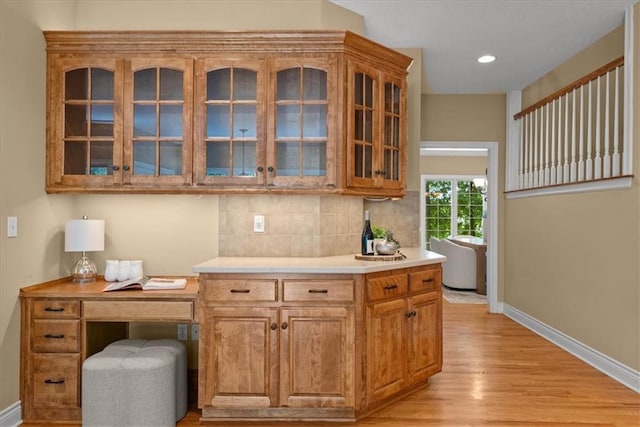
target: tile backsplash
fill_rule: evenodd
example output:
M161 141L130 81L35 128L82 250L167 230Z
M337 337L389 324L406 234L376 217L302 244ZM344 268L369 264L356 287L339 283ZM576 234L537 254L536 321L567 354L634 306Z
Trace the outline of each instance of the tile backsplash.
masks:
M405 198L399 201L369 202L359 197L333 195L327 196L301 195L233 195L221 196L219 200L219 256L323 256L342 255L359 252L364 208L371 210L373 224L392 229L404 247L418 246L418 195L410 191ZM265 232L253 232L254 215L264 215Z

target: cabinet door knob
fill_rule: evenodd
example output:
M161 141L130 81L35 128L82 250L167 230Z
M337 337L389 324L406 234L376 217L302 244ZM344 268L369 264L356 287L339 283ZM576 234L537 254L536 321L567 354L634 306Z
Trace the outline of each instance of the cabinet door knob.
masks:
M114 171L117 171L121 168L117 165L113 165L112 168Z
M272 330L276 330L278 327L277 323L273 322L270 326L271 331Z
M258 166L257 169L258 172L263 172L264 168L262 166Z
M268 166L267 168L268 172L272 172L274 171L274 167L272 166Z
M288 323L287 322L283 322L281 326L281 327L283 330L287 329L288 325Z
M407 312L406 314L405 312L405 317L408 318L412 317L411 316L411 312Z
M129 165L124 165L123 168L124 171L128 171L130 169Z

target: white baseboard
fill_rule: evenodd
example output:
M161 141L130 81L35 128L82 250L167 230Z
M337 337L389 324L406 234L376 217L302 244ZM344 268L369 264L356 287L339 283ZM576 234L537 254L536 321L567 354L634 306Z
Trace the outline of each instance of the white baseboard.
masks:
M503 313L508 317L546 339L625 386L640 394L640 372L633 369L551 327L521 311L518 310L505 303L503 305Z
M7 427L16 427L22 425L21 412L21 402L19 401L0 411L0 426Z

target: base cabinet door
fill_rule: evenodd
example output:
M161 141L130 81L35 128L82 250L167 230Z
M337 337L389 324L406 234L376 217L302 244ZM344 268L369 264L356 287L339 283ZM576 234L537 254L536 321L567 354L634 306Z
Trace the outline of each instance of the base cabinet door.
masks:
M205 323L206 330L200 345L204 350L199 354L205 358L204 382L204 402L200 402L201 406L210 407L237 407L254 408L275 406L277 400L278 328L278 313L276 308L246 308L242 307L226 308L215 307L207 309Z
M354 353L353 349L354 337L354 309L342 307L330 307L326 308L281 308L280 406L291 407L336 407L353 406L354 394Z
M405 299L397 299L391 301L374 304L367 309L367 327L368 331L367 344L367 355L368 403L373 403L399 392L406 386L406 348L407 308Z
M408 374L410 383L416 383L424 381L435 373L440 372L442 365L442 340L441 313L442 309L439 291L417 295L409 298L408 346Z

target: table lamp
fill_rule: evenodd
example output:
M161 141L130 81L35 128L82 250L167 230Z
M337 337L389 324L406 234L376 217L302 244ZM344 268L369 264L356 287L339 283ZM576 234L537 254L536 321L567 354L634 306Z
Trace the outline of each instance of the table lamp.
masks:
M104 220L88 219L85 215L82 219L70 220L65 223L65 252L82 252L82 256L75 264L71 274L73 282L82 283L88 283L96 281L97 271L96 264L87 258L86 252L99 251L104 251Z

